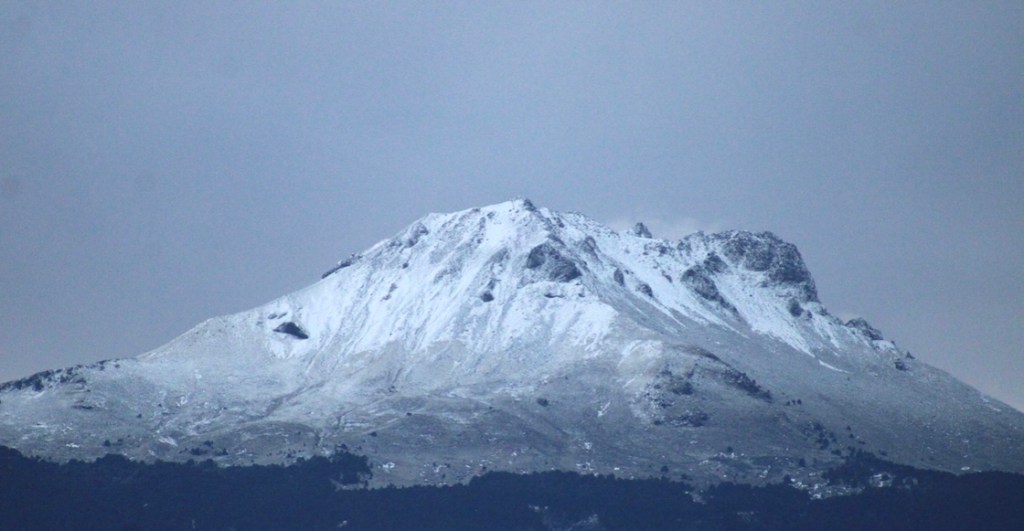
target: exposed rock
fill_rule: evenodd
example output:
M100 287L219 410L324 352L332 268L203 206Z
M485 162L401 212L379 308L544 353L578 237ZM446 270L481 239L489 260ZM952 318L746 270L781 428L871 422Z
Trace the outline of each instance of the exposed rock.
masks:
M770 232L752 233L745 231L732 231L712 236L717 239L723 240L722 249L728 259L734 263L748 270L766 273L769 280L774 283L794 286L800 290L804 302L818 302L817 294L814 282L796 246L782 240Z
M308 333L299 326L293 322L289 321L281 324L274 328L274 332L282 333L301 339L308 339Z
M638 237L647 238L653 238L652 234L645 224L641 222L637 222L628 232L628 234Z
M325 272L321 275L321 279L325 278L338 271L345 268L350 266L358 260L359 256L354 254L348 258L337 263L337 265Z
M706 271L710 273L721 273L725 271L728 266L724 260L716 253L712 251L703 261L703 266Z
M36 373L21 379L0 384L0 391L18 390L31 388L34 391L43 391L48 385L59 384L74 384L80 387L86 385L86 380L79 373L79 369L85 367L103 370L103 368L109 360L105 360L91 365L86 366L78 365L71 367L53 370L48 370Z
M682 275L680 280L698 295L708 301L713 302L735 313L736 311L735 307L731 304L722 296L710 274L709 268L705 265L699 265L688 268Z
M659 372L658 377L654 386L656 388L663 389L670 393L678 396L683 395L692 395L694 391L693 385L690 379L692 375L686 375L682 376L674 374L671 370L666 368Z
M584 252L592 256L597 256L598 247L595 239L590 236L585 237L580 245Z
M772 396L770 391L761 387L757 382L746 374L735 369L730 366L725 373L725 383L731 385L747 394L751 397L768 402L772 402Z
M408 248L417 244L422 237L429 234L429 230L420 223L418 223L408 230L407 235L403 242L403 245Z
M581 272L573 261L565 257L549 243L543 243L533 248L528 255L526 263L527 268L546 272L549 280L559 282L568 282L581 276Z
M849 327L855 329L867 338L873 341L884 340L882 333L867 322L865 319L859 317L848 320L845 324Z
M667 419L667 423L675 427L700 427L705 425L710 418L708 414L699 410L694 410L692 411L687 411L681 414Z

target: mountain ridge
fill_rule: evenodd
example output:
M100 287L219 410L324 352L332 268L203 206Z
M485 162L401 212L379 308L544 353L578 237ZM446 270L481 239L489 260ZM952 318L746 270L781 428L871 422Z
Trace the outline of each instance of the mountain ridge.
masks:
M486 470L608 472L636 478L658 475L664 467L704 481L739 478L755 482L788 475L813 483L815 475L854 451L868 450L911 465L943 469L1024 469L1024 415L908 355L861 318L842 323L819 302L816 285L797 248L769 232L696 233L676 241L655 239L642 223L627 231L614 231L578 213L560 213L516 200L448 214L428 214L395 235L339 262L316 283L251 310L207 320L166 345L137 357L35 376L0 386L0 443L54 459L97 456L112 450L139 459L180 459L209 454L223 464L270 463L325 453L343 445L367 454L384 473L375 476L400 484L458 482Z

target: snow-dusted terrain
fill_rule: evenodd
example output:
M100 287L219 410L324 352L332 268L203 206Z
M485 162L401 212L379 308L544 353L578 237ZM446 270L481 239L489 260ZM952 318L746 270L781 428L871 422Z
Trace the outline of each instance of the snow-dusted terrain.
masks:
M531 471L558 469L633 477L686 475L695 480L777 480L786 474L807 484L855 448L914 466L951 470L1024 470L1024 415L908 355L861 319L845 324L825 311L797 248L768 233L697 233L678 241L656 240L641 224L627 232L614 231L579 214L555 212L518 200L455 213L427 215L399 234L339 263L311 286L251 310L206 321L161 348L138 357L46 372L0 386L0 444L52 459L91 458L113 452L144 460L210 458L225 464L285 462L342 448L371 457L379 484L451 483L488 470Z

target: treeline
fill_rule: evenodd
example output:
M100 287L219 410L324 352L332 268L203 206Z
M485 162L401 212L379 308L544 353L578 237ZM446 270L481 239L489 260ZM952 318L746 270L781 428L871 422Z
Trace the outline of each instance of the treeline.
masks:
M140 464L112 455L92 463L74 462L60 465L28 458L0 446L0 530L190 530L445 529L520 529L732 529L1024 529L1024 476L1004 473L983 473L960 476L893 465L861 453L829 476L834 483L863 487L859 494L811 500L806 493L786 485L754 487L726 483L699 493L697 502L687 484L662 480L629 480L555 472L527 475L491 473L459 486L368 489L360 488L371 472L365 458L342 452L331 457L306 460L290 466L217 467L210 462ZM881 477L892 487L871 487Z

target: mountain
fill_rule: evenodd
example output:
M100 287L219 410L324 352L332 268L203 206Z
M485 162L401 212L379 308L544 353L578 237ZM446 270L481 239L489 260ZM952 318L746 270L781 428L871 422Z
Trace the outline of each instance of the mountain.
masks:
M630 477L687 477L698 483L778 481L785 475L809 488L820 483L821 473L853 453L868 452L902 464L947 471L1024 470L1024 415L911 356L862 319L844 322L829 314L796 247L767 232L697 233L677 241L656 240L642 224L620 233L577 213L559 213L519 200L454 213L428 215L395 236L336 264L315 284L251 310L206 321L166 345L137 357L49 371L0 386L0 444L52 460L91 459L111 452L142 460L211 458L222 464L282 463L343 449L371 458L375 482L398 485L455 483L487 471L522 472L560 470Z

